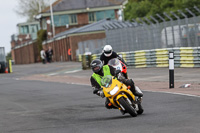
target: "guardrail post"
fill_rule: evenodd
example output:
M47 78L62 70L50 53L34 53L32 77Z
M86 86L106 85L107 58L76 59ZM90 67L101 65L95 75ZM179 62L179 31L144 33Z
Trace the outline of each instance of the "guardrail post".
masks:
M12 73L13 72L12 67L12 62L13 61L9 60L9 73Z
M169 88L174 88L174 52L170 51L169 52Z

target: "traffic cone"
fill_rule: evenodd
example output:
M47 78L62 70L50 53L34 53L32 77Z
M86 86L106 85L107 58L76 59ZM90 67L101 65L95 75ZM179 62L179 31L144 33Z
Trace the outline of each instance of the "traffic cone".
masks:
M6 67L5 72L6 73L8 73L8 67Z

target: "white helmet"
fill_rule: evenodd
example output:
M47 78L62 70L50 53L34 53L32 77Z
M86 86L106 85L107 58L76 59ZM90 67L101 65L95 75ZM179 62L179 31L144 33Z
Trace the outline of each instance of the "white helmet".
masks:
M103 50L104 54L106 57L110 57L112 54L112 50L113 52L111 45L105 45L104 49Z

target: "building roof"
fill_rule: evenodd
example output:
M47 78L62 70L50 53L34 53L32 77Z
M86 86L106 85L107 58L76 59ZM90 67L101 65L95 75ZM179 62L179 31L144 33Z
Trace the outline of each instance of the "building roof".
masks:
M17 26L27 25L38 24L40 23L37 21L33 21L35 22L30 22L18 23Z
M117 6L121 5L128 0L57 0L57 1L53 3L53 11L56 12L72 10L77 10L89 8L107 7L112 6ZM50 12L50 8L48 6L46 9L42 11L42 13L46 13Z
M104 31L105 31L104 25L105 25L115 22L113 21L118 21L116 20L112 20L104 19L99 21L98 21L91 24L89 24L79 28L74 28L70 30L68 30L64 32L58 34L53 38L56 38L69 35L72 34L84 33L89 32Z
M98 21L91 24L89 24L79 28L74 28L58 34L54 37L54 39L59 38L64 36L68 36L74 34L87 33L92 32L96 32L108 30L118 28L131 27L135 27L136 25L135 23L126 21L111 20L109 19L104 19L99 21Z

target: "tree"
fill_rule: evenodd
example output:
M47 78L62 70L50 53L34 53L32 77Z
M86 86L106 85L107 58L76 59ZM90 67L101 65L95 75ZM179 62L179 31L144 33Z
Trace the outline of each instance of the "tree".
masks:
M42 49L42 42L47 39L47 34L46 30L42 30L42 29L38 31L37 34L38 38L37 39L37 47L39 53Z
M48 6L49 6L49 2L48 1L50 0L18 0L18 5L16 9L15 10L16 13L22 17L26 17L27 19L27 21L32 21L34 20L34 16L36 15Z
M7 63L9 60L12 60L12 55L10 51L8 54L7 52L6 59Z
M199 15L200 14L196 12L193 7L194 7L195 4L196 6L200 5L200 0L129 0L128 4L126 6L125 11L124 9L125 20L138 19L136 18L143 17L148 17L152 16L156 17L156 15L157 13L162 15L165 12L169 14L170 14L170 11L176 12L181 18L183 16L178 13L175 11L179 10L181 10L189 17L191 17L191 14L187 13L189 12L186 12L185 8L189 8L190 9L195 13ZM173 17L172 14L171 17ZM158 17L157 19L159 19Z

